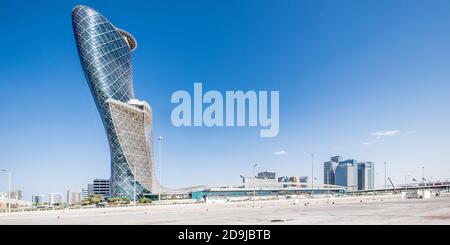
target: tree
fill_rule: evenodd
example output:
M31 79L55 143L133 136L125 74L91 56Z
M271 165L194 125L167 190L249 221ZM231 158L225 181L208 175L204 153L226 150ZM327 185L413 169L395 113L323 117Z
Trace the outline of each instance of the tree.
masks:
M83 200L82 199L81 205L88 205L97 204L103 201L104 201L104 199L103 195L99 194L93 194L91 195Z
M139 203L150 203L153 201L149 198L146 197L139 199Z
M127 197L115 197L113 198L109 198L108 201L109 203L120 204L124 204L122 203L128 204L130 201L131 200Z

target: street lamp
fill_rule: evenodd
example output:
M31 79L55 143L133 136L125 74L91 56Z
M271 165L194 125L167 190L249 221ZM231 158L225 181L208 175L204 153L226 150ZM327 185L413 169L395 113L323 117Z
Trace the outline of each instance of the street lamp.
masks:
M7 207L7 211L10 212L11 208L11 202L10 198L11 188L11 172L7 170L2 169L1 171L0 169L0 171L8 173L8 193L7 197L8 197Z
M161 197L162 181L161 177L162 167L162 156L161 152L162 152L161 148L162 142L164 138L161 136L160 135L157 139L158 141L159 165L159 184L158 201L161 201Z
M254 184L253 189L254 187L253 196L253 207L255 207L256 191L256 180L255 169L258 165L259 164L254 164L253 167L253 186Z
M386 192L387 186L387 162L384 162L384 179L385 184L384 187Z

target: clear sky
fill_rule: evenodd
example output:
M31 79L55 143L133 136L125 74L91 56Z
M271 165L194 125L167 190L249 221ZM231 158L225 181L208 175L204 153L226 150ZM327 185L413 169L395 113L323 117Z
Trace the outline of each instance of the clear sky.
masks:
M153 109L154 121L154 135L164 135L162 181L168 187L180 187L189 185L238 183L241 175L251 175L253 162L259 163L258 170L275 170L278 175L311 175L311 153L314 153L315 171L322 183L323 161L336 154L363 161L374 161L377 165L377 186L384 185L383 162L388 161L388 175L398 184L403 182L405 174L421 177L423 165L427 176L442 180L450 176L449 138L450 134L450 2L446 0L417 1L411 0L299 1L233 0L219 1L23 1L1 0L0 5L0 134L0 168L11 170L13 188L22 189L27 200L35 193L64 192L68 189L79 190L94 178L108 178L110 174L110 158L106 135L80 65L71 26L71 10L77 4L85 4L99 11L115 25L132 33L138 41L138 47L133 56L133 72L136 98L149 102ZM280 132L276 138L259 138L259 128L176 128L171 124L170 115L174 105L170 103L171 94L177 90L193 91L193 82L203 82L204 90L280 90ZM6 190L6 174L0 174L0 190Z

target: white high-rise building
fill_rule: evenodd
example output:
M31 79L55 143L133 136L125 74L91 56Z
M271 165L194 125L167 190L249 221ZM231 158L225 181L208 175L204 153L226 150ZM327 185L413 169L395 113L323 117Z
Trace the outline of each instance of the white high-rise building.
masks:
M80 202L81 200L81 192L77 191L72 191L68 190L67 193L67 204L70 205L74 205Z
M48 201L49 205L57 205L61 204L61 200L62 200L61 194L57 193L49 193L48 196Z

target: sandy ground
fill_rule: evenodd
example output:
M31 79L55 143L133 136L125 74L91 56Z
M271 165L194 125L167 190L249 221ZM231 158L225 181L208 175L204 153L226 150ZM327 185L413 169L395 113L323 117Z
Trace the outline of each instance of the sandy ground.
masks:
M272 201L257 201L254 208L251 202L204 204L157 205L138 207L104 208L76 210L40 211L16 213L0 213L0 225L17 224L30 224L34 225L49 224L73 224L77 225L86 224L90 225L99 224L128 224L137 225L144 224L148 225L175 224L252 224L256 225L265 224L349 224L353 225L366 224L443 224L450 225L450 197L442 197L425 200L421 199L401 200L397 197L378 197L374 200L370 197L331 198L329 205L325 198L307 199L301 199L299 203L295 204L293 199Z

